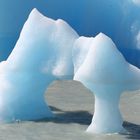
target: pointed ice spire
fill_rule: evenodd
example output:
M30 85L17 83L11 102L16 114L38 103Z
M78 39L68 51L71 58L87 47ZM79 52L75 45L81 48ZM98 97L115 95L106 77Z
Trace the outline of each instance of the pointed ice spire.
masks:
M33 18L35 20L39 20L40 18L44 18L44 14L43 16L36 8L34 8L29 15L29 19L30 17L33 21Z

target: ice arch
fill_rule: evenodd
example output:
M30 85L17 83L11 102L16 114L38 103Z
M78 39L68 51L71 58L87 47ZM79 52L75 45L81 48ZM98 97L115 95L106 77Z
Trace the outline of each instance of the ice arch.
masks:
M18 119L23 120L30 120L53 116L47 104L45 104L43 96L46 88L52 81L58 78L63 79L72 78L73 74L75 73L74 79L80 81L91 90L95 92L95 113L92 122L87 131L93 133L107 133L120 132L122 129L122 119L118 108L119 98L122 92L128 90L140 89L140 70L126 62L124 58L117 49L112 40L103 34L100 34L94 38L79 37L77 33L65 22L59 19L55 21L42 15L35 8L31 13L21 32L20 37L14 49L6 61L0 63L0 121L10 121Z
M31 120L38 119L46 117L52 117L52 114L49 108L45 102L43 97L47 86L54 80L58 78L63 79L72 78L74 69L73 66L71 55L73 43L78 36L77 34L67 23L60 19L56 20L56 21L51 19L44 16L35 9L33 9L30 15L23 28L18 41L17 42L15 47L10 55L7 60L7 61L0 63L0 121L11 121L16 119L25 120Z

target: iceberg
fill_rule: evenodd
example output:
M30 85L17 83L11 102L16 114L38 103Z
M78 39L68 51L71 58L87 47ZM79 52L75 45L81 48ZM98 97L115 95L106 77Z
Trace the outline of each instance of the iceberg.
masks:
M9 122L17 120L33 120L40 119L48 117L53 117L53 115L44 99L45 90L53 80L58 79L72 79L74 69L71 56L72 48L75 39L79 37L77 33L64 21L60 19L54 20L44 16L35 9L34 8L30 14L28 19L24 25L19 38L12 52L6 61L0 63L0 122Z
M104 34L100 32L96 37L91 39L89 44L87 43L83 44L81 40L81 48L79 47L80 43L75 43L74 49L75 48L79 49L79 53L83 53L81 50L87 46L88 46L89 50L87 54L87 52L85 52L84 57L85 59L80 62L80 64L81 64L76 72L75 71L74 80L76 80L82 82L85 86L93 92L95 96L95 110L93 118L91 123L87 130L87 132L92 133L114 133L121 132L124 130L122 126L123 120L121 114L119 110L119 100L122 93L122 92L127 91L136 90L140 89L140 70L136 67L128 63L123 56L118 50L117 48L111 39ZM75 60L74 65L78 66L80 61L76 61ZM85 38L85 42L87 42L88 38ZM85 46L83 48L83 45L87 45Z
M81 82L95 94L95 110L91 125L88 127L87 132L94 133L113 133L120 132L124 130L122 126L123 120L119 108L119 100L121 95L124 91L128 91L140 89L140 70L136 67L128 63L119 51L111 39L102 33L93 38L81 36L81 37L64 21L62 19L54 20L43 15L36 9L33 9L24 25L19 38L13 50L6 61L0 62L0 122L10 122L18 120L37 120L39 119L53 117L53 114L44 99L44 95L47 88L51 82L57 79L73 79Z

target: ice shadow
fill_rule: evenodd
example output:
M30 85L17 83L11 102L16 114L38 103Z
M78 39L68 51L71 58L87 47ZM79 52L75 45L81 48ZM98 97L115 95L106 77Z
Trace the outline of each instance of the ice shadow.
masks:
M92 114L87 111L64 111L60 109L53 106L50 106L50 108L54 113L55 114L54 118L44 118L39 120L35 120L35 122L47 122L45 123L49 122L60 123L64 124L75 123L83 125L87 125L88 126L91 122L92 118ZM140 125L125 121L124 122L123 124L124 128L128 131L124 133L120 133L120 135L124 135L127 139L140 140Z
M122 135L125 135L127 139L140 140L140 125L125 121L124 122L123 124L124 128L128 131L126 133L122 133Z
M37 120L34 121L37 122L49 122L60 123L64 124L71 123L77 123L83 125L89 125L91 122L92 118L92 114L91 114L87 111L64 111L58 108L51 106L50 105L50 109L54 112L55 115L54 118L45 118Z

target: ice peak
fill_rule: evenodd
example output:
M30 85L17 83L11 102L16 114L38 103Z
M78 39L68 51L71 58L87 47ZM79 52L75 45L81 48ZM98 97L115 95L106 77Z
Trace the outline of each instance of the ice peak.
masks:
M31 12L32 13L41 13L36 9L38 8L33 8Z
M65 21L61 19L57 19L56 22L56 23L60 28L60 26L65 27L69 27L69 26Z
M97 36L106 36L104 33L100 32Z
M104 39L104 41L108 41L111 40L108 36L101 32L95 37L95 39L99 39L103 41Z
M40 18L44 17L35 7L31 12L29 16L31 19L35 19L36 20Z
M94 40L93 49L99 50L99 53L104 51L104 53L105 51L107 56L109 52L116 53L118 53L119 56L120 54L121 53L117 50L116 46L110 37L109 37L103 33L100 33L96 36L95 36Z
M61 19L57 19L57 21L56 22L60 24L64 24L65 22L65 21Z

